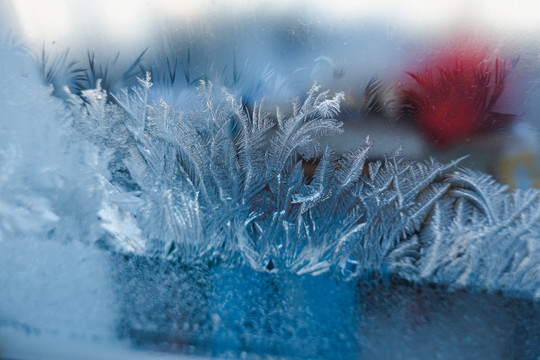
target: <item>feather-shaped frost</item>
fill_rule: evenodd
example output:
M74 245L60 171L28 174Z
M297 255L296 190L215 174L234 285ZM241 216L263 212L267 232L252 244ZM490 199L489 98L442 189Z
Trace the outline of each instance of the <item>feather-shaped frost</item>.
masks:
M163 96L154 96L152 80L148 73L132 87L112 94L96 79L96 87L77 94L66 93L65 103L70 111L66 116L64 107L59 106L60 121L37 126L46 133L51 125L59 128L64 136L51 136L51 144L61 144L66 133L79 141L63 148L67 170L53 166L42 181L14 187L9 180L17 173L26 172L15 162L22 147L7 140L0 148L1 231L3 237L22 232L24 219L39 218L27 231L77 239L92 237L91 241L118 251L164 257L188 263L225 264L231 265L245 263L258 270L289 271L300 274L329 273L339 277L352 278L368 274L390 272L412 281L431 281L457 287L469 287L540 296L539 235L540 200L538 189L511 193L487 175L469 170L449 174L460 160L444 165L431 160L422 162L408 161L398 155L376 162L369 161L370 143L345 154L336 154L329 147L320 152L319 139L342 132L338 117L343 94L331 95L314 85L304 101L294 100L291 109L277 109L275 116L267 114L261 100L251 99L250 106L229 90L216 91L210 82L200 82L196 89L190 85L185 101L176 99L171 105ZM317 161L315 172L306 177L303 163ZM13 209L26 209L17 219L11 216ZM87 173L82 187L74 177ZM78 233L62 232L66 229L78 229ZM32 199L21 197L22 192Z
M445 201L437 205L435 211L422 235L424 246L419 263L419 271L422 278L456 287L468 287L493 291L502 290L508 293L521 293L537 297L540 293L540 266L539 247L540 193L537 189L517 190L512 193L506 193L506 186L499 184L488 175L470 170L463 170L451 177L450 181L457 187Z

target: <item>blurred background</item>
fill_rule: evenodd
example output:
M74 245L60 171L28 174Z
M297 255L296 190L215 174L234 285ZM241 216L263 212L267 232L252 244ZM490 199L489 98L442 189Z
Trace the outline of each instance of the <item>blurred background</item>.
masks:
M373 147L371 159L383 158L399 149L409 159L422 159L432 156L445 161L468 155L463 164L492 174L514 187L540 186L539 156L540 94L540 8L535 1L454 1L440 2L418 1L256 1L92 0L0 0L0 30L4 39L9 35L21 39L36 55L36 64L50 75L56 67L67 72L72 70L94 79L85 83L55 83L54 76L43 76L53 86L67 85L75 92L95 86L97 78L109 76L104 86L113 92L130 85L130 80L148 71L152 73L156 98L161 97L181 108L189 107L189 89L196 87L200 80L209 80L241 97L247 109L264 97L271 111L275 104L284 105L293 97L303 97L315 82L331 91L346 93L341 116L345 130L342 135L328 139L328 143L340 153L364 144L368 134ZM112 71L130 76L111 76Z

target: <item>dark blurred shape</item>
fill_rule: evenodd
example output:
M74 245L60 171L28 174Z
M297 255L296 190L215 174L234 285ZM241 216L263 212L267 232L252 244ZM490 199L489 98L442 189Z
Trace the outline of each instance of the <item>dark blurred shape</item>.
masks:
M111 95L118 92L122 89L130 87L136 84L143 58L147 50L142 51L136 59L127 67L119 62L120 53L118 52L114 58L104 63L99 63L95 58L95 53L88 51L88 65L86 66L80 64L77 60L71 59L68 49L60 53L56 53L46 50L43 45L41 53L36 60L38 64L43 81L45 85L54 87L52 95L69 102L69 95L66 89L73 94L81 95L83 91L97 88L99 82L102 89L106 90L109 95L108 101L114 101Z

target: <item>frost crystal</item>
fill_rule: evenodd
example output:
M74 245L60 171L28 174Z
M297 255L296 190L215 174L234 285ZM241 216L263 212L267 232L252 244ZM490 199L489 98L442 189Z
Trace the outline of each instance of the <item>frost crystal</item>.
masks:
M2 110L0 157L0 239L22 236L49 237L94 243L116 251L163 257L189 263L247 264L258 270L319 274L326 272L345 279L372 274L394 274L412 281L429 281L457 287L475 287L540 297L540 192L536 190L509 192L487 175L466 169L450 174L458 163L410 162L396 154L383 161L367 162L370 144L339 156L329 148L320 149L319 138L340 133L343 126L337 119L343 94L331 94L314 85L304 100L294 99L291 110L278 109L271 115L258 99L249 105L226 90L215 91L211 82L199 82L198 89L177 92L171 105L163 99L163 89L154 92L149 73L130 89L109 93L96 78L96 89L62 95L67 109L43 87L21 81L21 90L0 96ZM316 159L320 160L312 177L304 174L304 165ZM2 58L12 68L16 62L11 54ZM3 82L15 75L5 73ZM0 83L1 91L10 87ZM20 109L28 101L30 108Z
M506 193L506 186L497 183L487 175L470 170L464 170L450 177L449 181L455 188L448 196L437 204L425 230L421 234L424 245L418 266L420 276L428 280L452 285L531 294L537 298L540 294L540 222L540 191L536 189L517 190L510 194Z

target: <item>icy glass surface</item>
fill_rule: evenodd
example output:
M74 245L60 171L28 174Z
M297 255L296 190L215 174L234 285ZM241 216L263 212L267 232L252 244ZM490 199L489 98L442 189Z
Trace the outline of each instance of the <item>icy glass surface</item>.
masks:
M391 7L350 7L319 2L302 6L204 3L181 8L169 2L124 4L53 2L49 8L23 0L0 3L0 119L0 359L129 358L479 359L534 359L540 356L540 176L538 156L538 48L526 42L538 29L507 29L506 37L484 26L443 27L425 20L431 36L389 12Z

